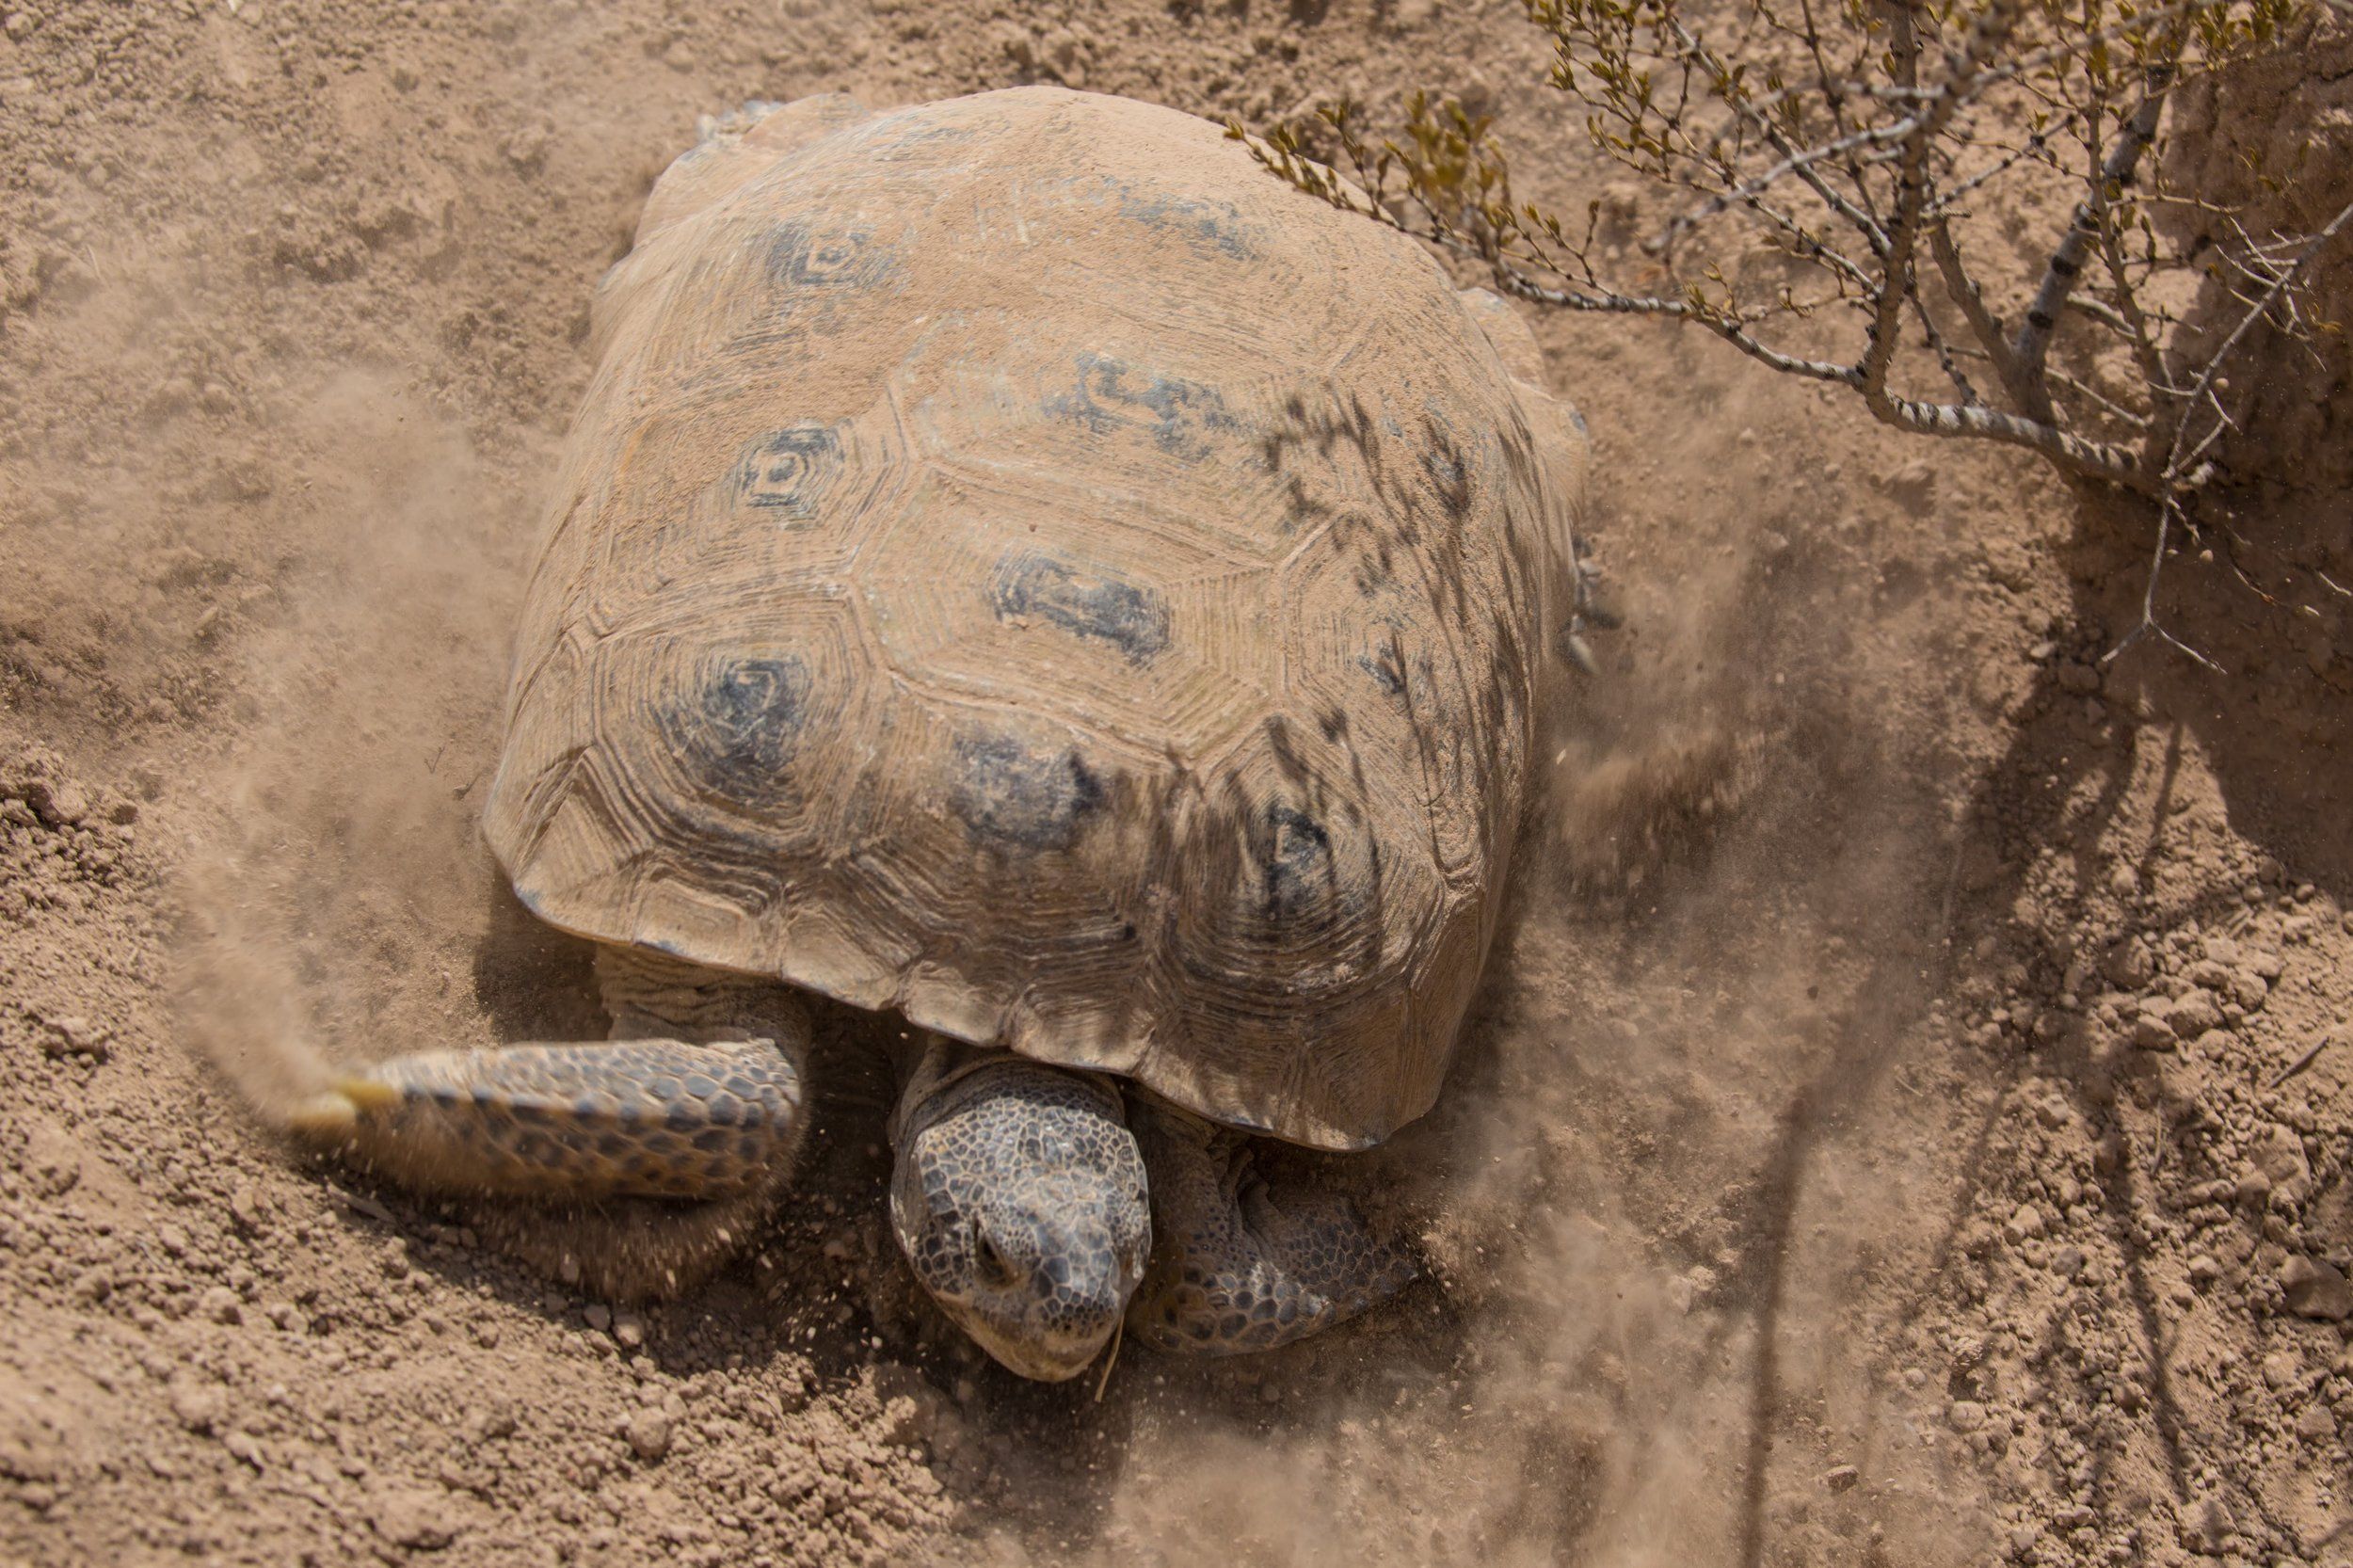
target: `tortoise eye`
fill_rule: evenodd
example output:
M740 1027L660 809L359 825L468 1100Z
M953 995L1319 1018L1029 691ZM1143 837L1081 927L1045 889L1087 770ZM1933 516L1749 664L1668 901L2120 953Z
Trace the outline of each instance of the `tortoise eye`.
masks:
M991 1284L1001 1287L1015 1283L1016 1272L984 1232L975 1226L973 1240L973 1252L983 1277Z

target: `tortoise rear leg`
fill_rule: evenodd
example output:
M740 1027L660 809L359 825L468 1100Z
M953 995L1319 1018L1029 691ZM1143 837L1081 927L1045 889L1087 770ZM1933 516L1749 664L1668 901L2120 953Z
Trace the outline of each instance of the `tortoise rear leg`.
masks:
M616 948L599 952L598 975L614 1024L608 1041L523 1045L486 1050L418 1052L392 1058L339 1082L298 1112L294 1128L415 1190L504 1201L479 1205L482 1226L535 1262L602 1293L629 1297L677 1290L723 1258L774 1208L801 1137L808 1016L797 999L775 984Z
M1352 1318L1405 1287L1418 1272L1408 1252L1370 1232L1349 1201L1339 1194L1301 1189L1274 1192L1251 1168L1248 1139L1164 1106L1140 1104L1131 1096L1130 1118L1148 1170L1155 1244L1145 1275L1129 1306L1128 1330L1157 1349L1216 1354L1272 1349Z

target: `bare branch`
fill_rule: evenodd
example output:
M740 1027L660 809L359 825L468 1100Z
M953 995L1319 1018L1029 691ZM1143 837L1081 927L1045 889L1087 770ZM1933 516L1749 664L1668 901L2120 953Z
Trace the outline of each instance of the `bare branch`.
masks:
M1928 194L1927 163L1932 142L1963 104L1965 94L2017 23L2020 0L1993 0L1977 18L1961 51L1949 60L1948 76L1913 120L1903 142L1897 206L1887 244L1881 255L1889 285L1881 291L1868 331L1868 345L1859 367L1861 390L1876 414L1898 403L1885 392L1885 378L1897 344L1897 327Z
M2094 240L2105 231L2109 192L2129 185L2141 157L2153 136L2172 75L2170 62L2160 62L2148 68L2149 89L2098 169L2089 191L2076 206L2066 235L2046 262L2044 273L2010 349L2020 373L2020 391L2030 413L2048 418L2050 404L2043 388L2042 369L2058 313L2074 288Z
M1928 226L1931 251L1945 283L1946 291L1986 353L2003 385L2014 389L2016 374L2007 337L1998 320L1985 304L1979 287L1968 273L1952 238L1948 225L1941 216Z

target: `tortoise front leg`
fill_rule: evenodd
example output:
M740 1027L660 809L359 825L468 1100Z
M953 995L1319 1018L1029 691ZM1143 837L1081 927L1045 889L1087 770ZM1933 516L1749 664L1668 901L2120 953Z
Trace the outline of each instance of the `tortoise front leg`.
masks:
M1129 1304L1128 1330L1157 1349L1220 1354L1275 1348L1346 1320L1401 1290L1418 1272L1407 1251L1369 1231L1345 1196L1312 1190L1271 1191L1250 1168L1248 1139L1162 1105L1144 1105L1131 1096L1129 1119L1143 1151L1153 1206L1154 1248L1144 1281Z
M789 1161L800 1128L801 1080L794 1056L774 1039L667 1039L517 1045L483 1050L421 1052L395 1057L344 1080L296 1111L296 1130L340 1147L418 1191L584 1200L621 1196L716 1198L744 1191Z
M811 1026L800 1000L774 984L608 948L597 966L614 1037L604 1042L539 1043L483 1050L410 1052L340 1080L293 1114L293 1131L412 1189L481 1200L470 1205L481 1228L536 1265L599 1292L623 1298L676 1291L725 1257L765 1218L789 1176L804 1125L804 1067Z

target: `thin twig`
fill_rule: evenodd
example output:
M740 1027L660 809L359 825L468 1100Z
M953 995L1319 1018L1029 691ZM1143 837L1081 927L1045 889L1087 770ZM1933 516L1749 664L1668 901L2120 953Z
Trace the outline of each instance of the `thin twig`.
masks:
M2294 1062L2273 1078L2266 1087L2274 1091L2310 1067L2329 1047L2337 1042L2333 1034L2323 1036L2307 1049Z
M2184 449L2192 417L2200 402L2213 400L2215 383L2223 366L2256 325L2335 235L2353 218L2353 203L2348 203L2313 235L2290 265L2282 270L2237 323L2219 347L2209 357L2195 380L2160 477L2169 486L2182 482L2187 461ZM2212 440L2212 432L2196 449L2201 452Z
M2051 418L2049 399L2042 389L2042 369L2058 314L2075 286L2092 244L2106 226L2107 190L2127 186L2154 134L2173 75L2169 61L2148 68L2146 94L2089 182L2090 189L2074 210L2067 234L2046 262L2044 273L2011 346L2029 414L2041 419ZM2179 41L2169 40L2169 49L2178 52Z

